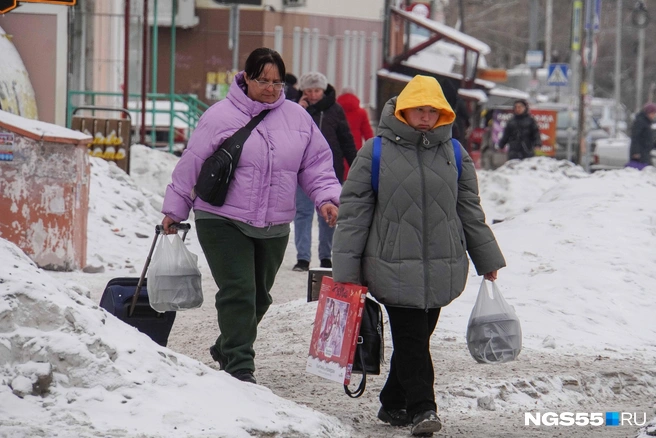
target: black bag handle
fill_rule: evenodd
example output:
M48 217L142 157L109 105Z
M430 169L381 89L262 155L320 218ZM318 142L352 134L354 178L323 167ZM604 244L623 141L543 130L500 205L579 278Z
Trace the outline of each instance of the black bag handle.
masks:
M359 398L364 392L366 388L366 379L367 375L364 360L364 355L360 353L360 360L362 371L362 378L356 390L352 392L349 388L348 385L344 384L344 388L345 392L349 397L354 398Z

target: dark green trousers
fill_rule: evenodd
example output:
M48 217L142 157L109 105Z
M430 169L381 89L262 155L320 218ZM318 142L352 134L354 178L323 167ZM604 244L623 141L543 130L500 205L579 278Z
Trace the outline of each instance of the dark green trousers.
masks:
M229 374L239 370L255 370L254 360L255 352L253 347L257 334L257 326L273 301L269 292L273 284L278 270L282 263L289 236L263 239L257 239L246 236L232 222L216 219L198 219L196 223L198 238L215 281L219 289L215 302L220 335L216 341L216 347L225 360L224 368Z

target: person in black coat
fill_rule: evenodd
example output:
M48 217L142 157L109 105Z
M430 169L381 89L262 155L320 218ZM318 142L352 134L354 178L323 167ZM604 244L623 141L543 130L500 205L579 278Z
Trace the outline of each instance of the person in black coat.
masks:
M343 184L344 166L344 158L350 166L358 153L343 109L336 101L336 93L323 74L316 72L303 74L299 80L299 88L303 94L298 103L306 109L326 139L332 151L333 157L333 165L337 178ZM306 194L298 187L296 197L296 214L294 222L294 232L297 251L297 264L292 268L296 271L308 271L311 258L311 230L315 207ZM319 251L320 267L332 268L332 240L334 232L334 228L329 227L323 218L319 218Z
M651 165L651 151L654 147L654 138L651 126L656 119L656 104L652 103L648 103L643 108L636 116L632 126L631 134L630 155L631 161L639 162L647 165Z
M499 148L503 148L507 144L509 145L508 154L508 159L522 159L529 158L534 156L534 147L541 146L541 140L539 128L536 122L530 114L528 110L528 102L522 99L520 99L514 102L514 116L507 124L498 145Z
M294 102L298 102L301 96L301 92L296 88L297 80L296 76L290 73L286 73L284 78L285 84L285 98Z

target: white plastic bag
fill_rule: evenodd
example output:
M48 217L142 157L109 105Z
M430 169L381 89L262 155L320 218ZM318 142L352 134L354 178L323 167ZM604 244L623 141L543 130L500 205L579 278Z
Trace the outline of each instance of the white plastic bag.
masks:
M203 302L203 295L201 285L201 274L197 263L198 257L187 249L179 235L172 235L172 241L167 235L163 235L159 242L152 259L147 278L147 286L150 305L153 309L159 312L185 310L200 307Z
M470 353L475 360L480 363L502 363L514 360L520 353L522 346L522 336L520 322L513 308L505 301L498 288L496 282L492 282L493 294L489 293L485 280L483 279L475 305L471 313L467 329L467 342Z

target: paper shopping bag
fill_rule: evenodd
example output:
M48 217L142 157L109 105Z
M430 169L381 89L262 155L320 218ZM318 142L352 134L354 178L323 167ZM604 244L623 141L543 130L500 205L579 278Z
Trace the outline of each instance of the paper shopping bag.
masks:
M363 286L347 283L334 282L331 277L323 276L307 362L306 371L325 378L329 380L348 385L351 378L354 357L358 339L367 289Z

